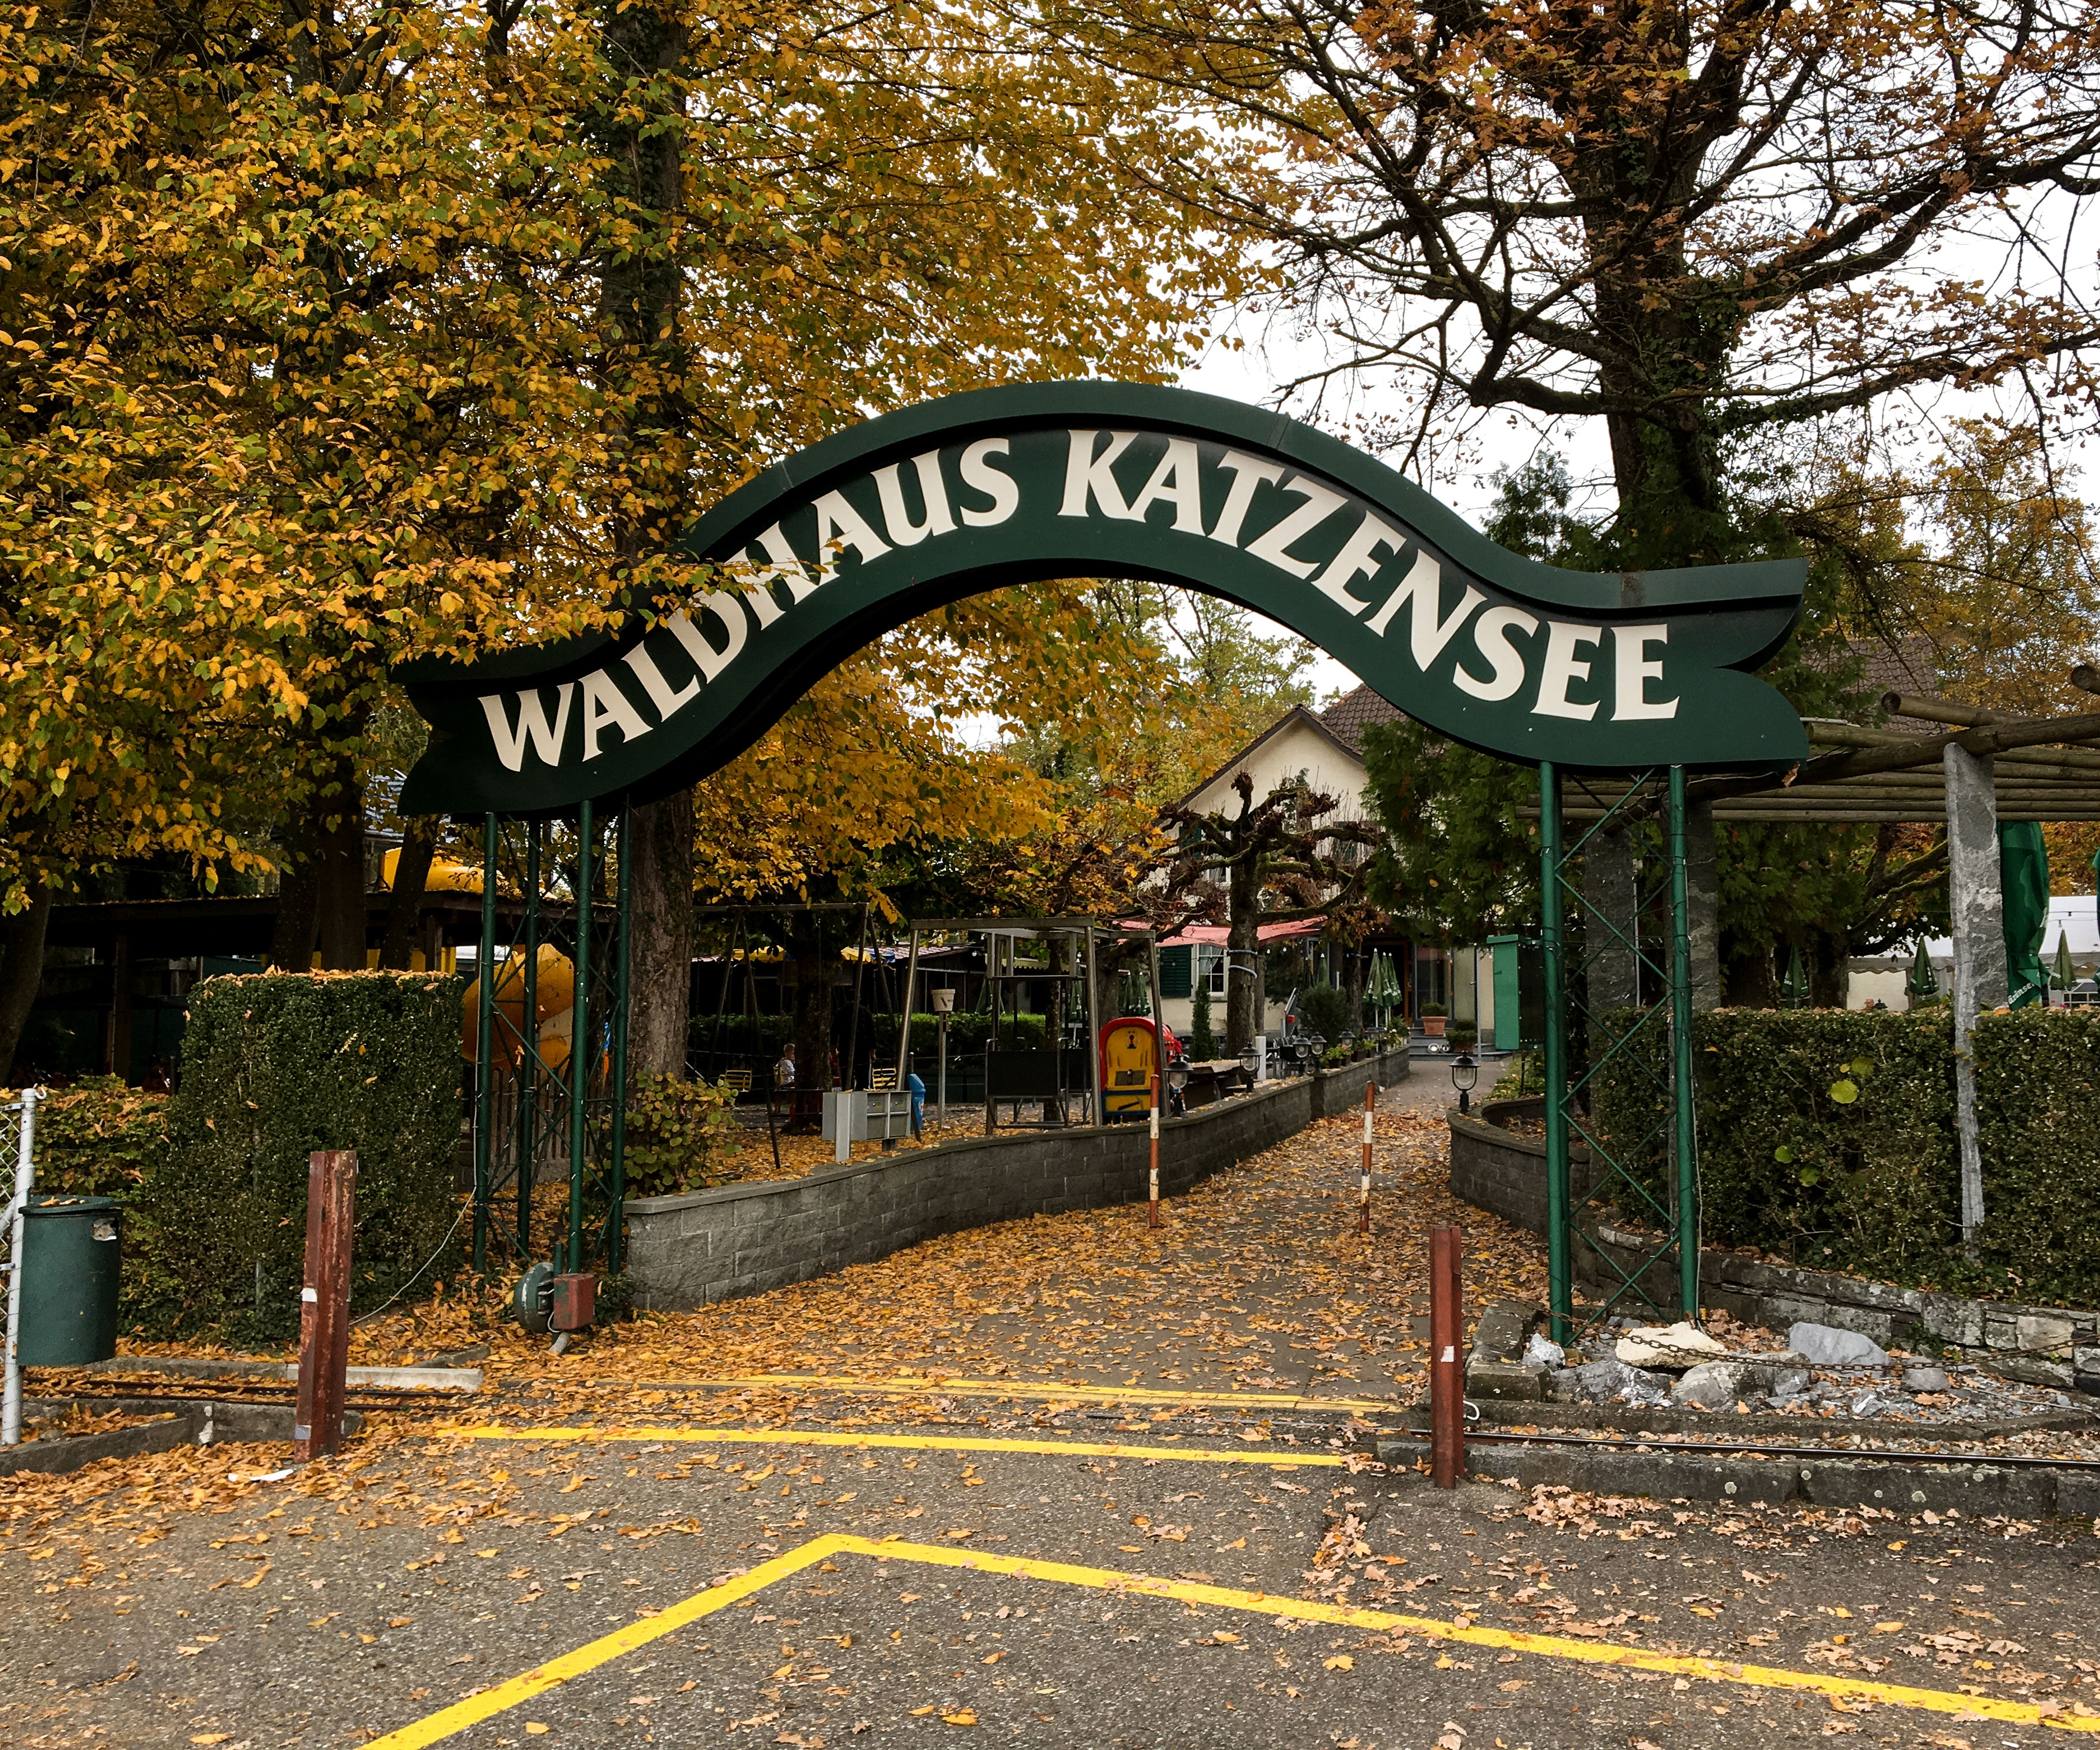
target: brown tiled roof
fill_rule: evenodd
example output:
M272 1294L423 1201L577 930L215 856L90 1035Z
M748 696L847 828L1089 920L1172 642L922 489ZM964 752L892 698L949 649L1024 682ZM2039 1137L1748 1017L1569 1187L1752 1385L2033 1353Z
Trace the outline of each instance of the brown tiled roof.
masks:
M1936 696L1939 691L1931 640L1921 635L1912 634L1890 641L1880 639L1856 639L1851 641L1853 652L1865 657L1861 681L1873 689L1873 697L1877 704L1882 694L1895 691L1926 697ZM1943 729L1944 725L1918 719L1890 716L1886 727L1905 731L1934 731Z
M1368 685L1360 685L1331 704L1319 715L1324 725L1352 752L1361 756L1363 731L1370 725L1397 721L1403 714Z

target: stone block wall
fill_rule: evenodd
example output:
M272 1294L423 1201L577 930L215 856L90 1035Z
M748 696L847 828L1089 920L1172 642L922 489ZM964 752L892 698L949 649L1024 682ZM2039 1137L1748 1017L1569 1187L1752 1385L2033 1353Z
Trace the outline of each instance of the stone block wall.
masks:
M1485 1101L1473 1115L1447 1113L1450 1132L1450 1188L1458 1197L1540 1235L1546 1232L1545 1145L1542 1136L1519 1135L1502 1127L1498 1120L1542 1117L1545 1102L1542 1095ZM1578 1146L1571 1160L1571 1188L1577 1197L1587 1193L1590 1170L1587 1156Z
M794 1179L736 1186L686 1195L629 1200L626 1206L629 1273L639 1307L681 1310L759 1292L880 1258L934 1236L1020 1217L1131 1202L1145 1197L1149 1135L1144 1123L983 1137L851 1163ZM1360 1107L1366 1085L1389 1086L1410 1073L1407 1054L1399 1051L1279 1083L1162 1123L1162 1196L1181 1196L1210 1174L1268 1148L1319 1119Z

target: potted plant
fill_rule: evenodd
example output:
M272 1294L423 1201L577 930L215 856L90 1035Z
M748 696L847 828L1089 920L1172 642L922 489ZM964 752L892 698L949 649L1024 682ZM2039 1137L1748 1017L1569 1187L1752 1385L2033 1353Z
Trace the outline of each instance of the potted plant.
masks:
M1448 1010L1444 1004L1427 1002L1420 1007L1423 1031L1432 1038L1443 1037L1446 1033Z
M1472 1025L1462 1024L1449 1029L1448 1035L1453 1048L1455 1051L1471 1051L1477 1041L1477 1030Z

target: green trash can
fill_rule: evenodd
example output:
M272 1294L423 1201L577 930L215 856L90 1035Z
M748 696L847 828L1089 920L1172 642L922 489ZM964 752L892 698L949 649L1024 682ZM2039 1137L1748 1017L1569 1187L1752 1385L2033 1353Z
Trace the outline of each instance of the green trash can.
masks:
M29 1367L67 1366L106 1360L116 1354L121 1260L121 1206L108 1197L33 1197L24 1209L22 1271L21 1324L17 1351L20 1364Z

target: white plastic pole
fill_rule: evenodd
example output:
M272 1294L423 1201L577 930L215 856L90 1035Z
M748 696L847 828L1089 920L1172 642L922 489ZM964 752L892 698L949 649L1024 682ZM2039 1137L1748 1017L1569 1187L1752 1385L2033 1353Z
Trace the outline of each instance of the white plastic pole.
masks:
M20 1443L21 1382L17 1348L22 1297L22 1263L24 1241L25 1206L33 1184L34 1108L41 1090L27 1087L21 1091L16 1107L18 1117L18 1153L15 1184L7 1214L10 1231L4 1368L4 1395L0 1395L0 1445L12 1446Z

